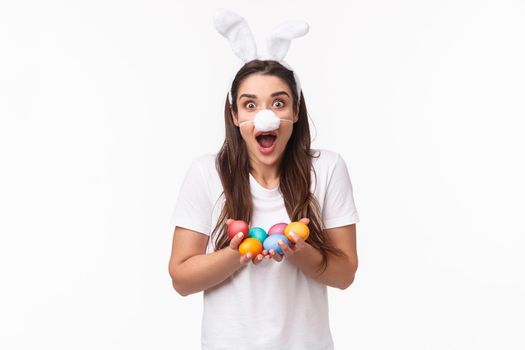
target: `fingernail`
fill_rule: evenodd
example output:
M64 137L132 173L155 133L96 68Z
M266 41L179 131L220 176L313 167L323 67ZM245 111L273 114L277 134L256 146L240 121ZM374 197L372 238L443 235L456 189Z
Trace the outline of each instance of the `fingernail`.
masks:
M293 237L295 237L295 233L294 232L290 232L290 235Z
M238 237L240 237L244 234L241 232L240 232L238 233Z
M278 241L279 244L283 244L283 241L281 240Z
M258 260L262 260L262 256L259 256Z

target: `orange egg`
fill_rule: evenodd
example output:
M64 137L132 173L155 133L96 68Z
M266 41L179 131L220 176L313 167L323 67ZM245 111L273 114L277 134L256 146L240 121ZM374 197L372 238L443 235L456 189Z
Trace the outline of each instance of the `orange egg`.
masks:
M256 257L258 254L262 253L263 249L263 245L262 245L261 241L255 238L250 237L245 239L244 239L240 245L239 245L238 249L241 255L245 255L250 252L252 253L252 258Z
M305 240L308 238L309 234L309 229L307 225L301 222L297 221L296 222L292 222L285 227L284 233L287 238L293 242L293 240L290 235L290 231L294 233L298 236Z

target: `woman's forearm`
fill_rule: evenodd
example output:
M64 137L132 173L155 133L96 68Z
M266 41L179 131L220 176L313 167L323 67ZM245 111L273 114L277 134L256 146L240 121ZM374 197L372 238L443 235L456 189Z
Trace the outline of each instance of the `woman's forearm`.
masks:
M326 270L320 274L318 269L322 261L322 256L320 252L312 246L305 242L305 247L301 250L296 252L287 259L301 269L303 273L323 284L341 289L345 289L353 282L356 270L356 266L346 257L338 257L330 254L328 257L328 264Z
M183 296L185 296L205 290L219 284L236 271L243 266L240 262L240 253L228 247L226 247L209 254L200 254L191 257L179 265L174 273L173 282L174 288Z

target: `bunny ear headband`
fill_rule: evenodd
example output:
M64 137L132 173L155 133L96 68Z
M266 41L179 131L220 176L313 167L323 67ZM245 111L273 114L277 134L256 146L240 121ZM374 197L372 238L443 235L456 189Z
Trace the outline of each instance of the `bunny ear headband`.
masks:
M233 51L243 62L243 64L256 59L265 60L275 60L293 72L297 88L297 95L299 100L301 95L301 88L298 76L294 70L284 60L292 40L307 34L309 29L308 23L301 21L287 21L274 28L267 37L267 52L261 56L257 52L257 45L250 29L245 19L234 12L226 9L218 9L214 16L214 23L217 31L229 41ZM228 93L229 103L232 104L231 83Z

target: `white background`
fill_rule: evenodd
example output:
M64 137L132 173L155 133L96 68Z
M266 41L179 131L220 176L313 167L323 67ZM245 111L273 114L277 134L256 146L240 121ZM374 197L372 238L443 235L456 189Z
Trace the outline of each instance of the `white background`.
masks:
M331 324L336 349L525 349L524 212L525 180L525 3L521 1L327 1L307 3L300 1L101 1L2 1L0 13L0 349L199 349L202 293L181 297L172 289L168 266L172 235L169 220L184 173L195 156L218 151L224 136L223 111L228 79L241 62L213 26L212 13L218 7L229 7L246 18L262 48L267 31L286 19L305 19L310 25L310 34L293 42L285 59L299 72L315 138L312 147L339 151L348 165L361 222L357 225L359 268L354 285L343 291L329 288Z

